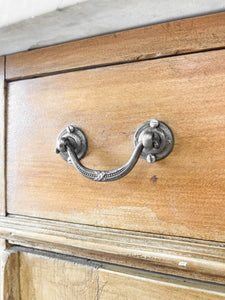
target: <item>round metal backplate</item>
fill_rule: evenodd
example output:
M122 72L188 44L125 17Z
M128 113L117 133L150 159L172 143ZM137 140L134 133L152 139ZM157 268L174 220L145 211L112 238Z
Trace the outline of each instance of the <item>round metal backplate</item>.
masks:
M150 127L150 122L148 121L140 126L137 130L134 136L134 146L136 147L139 142L141 141L143 134L150 133L156 134L160 139L160 146L156 148L144 148L140 156L146 160L147 160L147 156L150 154L155 156L155 161L160 160L164 158L172 151L174 143L174 139L173 134L170 128L164 123L160 121L158 121L158 126L154 128Z
M74 125L70 125L66 127L68 128L63 129L57 138L56 147L57 148L59 148L59 146L63 138L65 138L69 140L71 145L73 146L73 150L74 150L79 160L83 158L86 154L88 149L88 144L86 136L82 130L76 126ZM61 152L60 150L60 156L66 161L70 163L72 162L67 158L69 157L67 152Z

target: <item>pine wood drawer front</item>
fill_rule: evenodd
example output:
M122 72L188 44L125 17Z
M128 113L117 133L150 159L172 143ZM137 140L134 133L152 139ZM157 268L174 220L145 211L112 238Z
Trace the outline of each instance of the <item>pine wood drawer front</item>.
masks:
M221 241L225 241L225 221L224 217L225 203L225 107L224 103L225 85L225 50L213 51L99 68L66 73L38 78L22 80L9 83L8 90L7 174L7 208L9 213L101 226ZM132 172L119 181L106 183L93 182L83 177L69 165L54 153L55 142L58 134L67 124L75 124L81 127L87 135L89 144L88 154L82 162L87 166L94 169L113 169L125 163L133 150L133 136L136 129L151 118L157 118L168 124L174 132L175 144L173 152L165 159L152 165L140 159Z

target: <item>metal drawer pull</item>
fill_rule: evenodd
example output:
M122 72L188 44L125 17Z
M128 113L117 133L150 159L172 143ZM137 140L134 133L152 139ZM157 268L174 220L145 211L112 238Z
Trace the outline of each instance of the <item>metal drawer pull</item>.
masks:
M87 168L80 163L80 161L86 154L88 147L87 139L86 136L82 130L76 126L70 125L60 133L57 139L56 149L56 153L59 153L64 160L71 164L85 177L95 181L114 181L123 177L131 171L137 162L140 156L150 163L153 163L166 157L172 150L174 142L173 134L170 128L164 123L155 119L154 119L141 125L137 130L134 136L134 144L135 148L128 162L122 166L116 169L107 171L94 170Z

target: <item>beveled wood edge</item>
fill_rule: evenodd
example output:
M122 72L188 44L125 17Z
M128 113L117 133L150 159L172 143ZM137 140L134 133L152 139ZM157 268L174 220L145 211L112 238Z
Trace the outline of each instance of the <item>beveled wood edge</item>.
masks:
M59 72L72 71L80 68L101 66L126 62L142 61L143 60L175 55L224 48L225 46L225 12L197 17L165 23L101 36L57 45L26 52L19 53L10 55L6 57L6 76L7 80L15 80L46 75Z
M115 229L90 226L43 219L9 215L6 217L0 217L0 237L6 239L10 244L23 246L91 259L138 268L185 277L225 284L225 244L217 242L196 240L191 239L166 236L121 230Z
M5 215L6 213L6 209L5 188L5 180L6 176L5 171L6 173L5 166L5 130L6 132L5 123L6 113L5 96L6 98L5 91L6 91L5 84L5 57L0 57L0 215Z

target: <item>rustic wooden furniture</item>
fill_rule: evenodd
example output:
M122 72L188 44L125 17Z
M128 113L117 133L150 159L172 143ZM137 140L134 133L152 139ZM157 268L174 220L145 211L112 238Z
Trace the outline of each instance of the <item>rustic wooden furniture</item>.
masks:
M224 158L225 148L225 13L210 15L173 22L72 42L0 58L0 173L0 197L1 299L198 299L225 299L225 162ZM156 118L168 124L174 133L175 142L173 151L166 159L150 165L143 160L139 160L134 170L121 180L101 183L87 180L54 153L56 137L63 127L74 123L84 129L88 137L89 149L83 163L93 169L113 169L123 164L129 157L133 149L132 141L135 129L152 118Z

